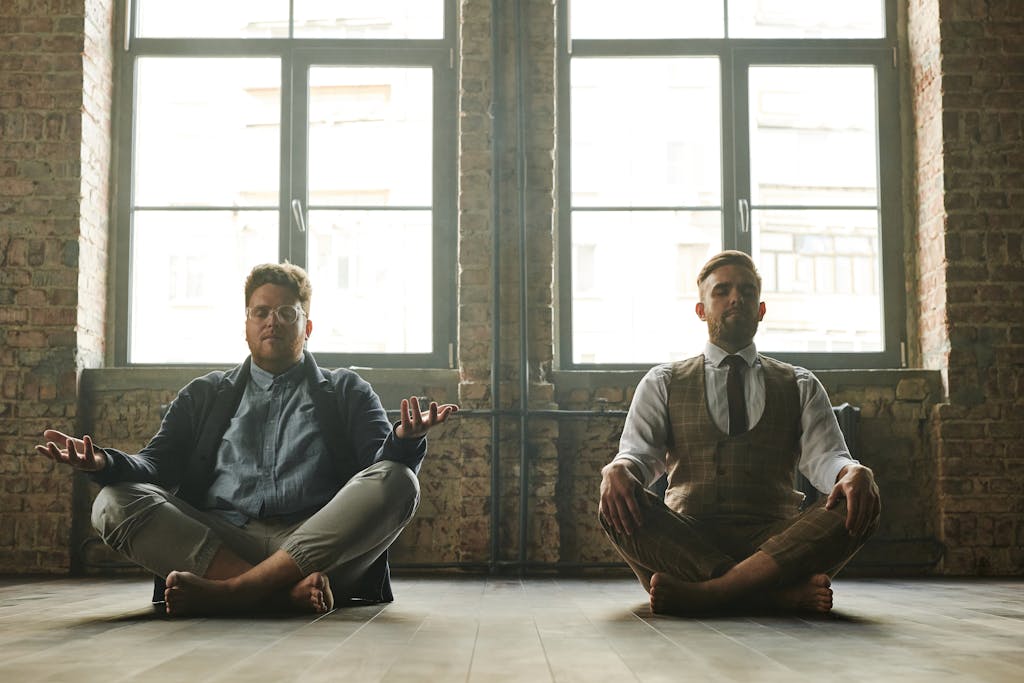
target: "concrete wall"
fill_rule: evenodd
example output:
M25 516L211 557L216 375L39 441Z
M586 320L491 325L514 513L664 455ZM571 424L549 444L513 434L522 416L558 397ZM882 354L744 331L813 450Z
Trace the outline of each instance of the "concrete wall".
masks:
M878 473L884 499L883 528L850 569L864 573L1021 574L1024 570L1024 419L1024 328L1022 312L1024 160L1024 6L1008 0L908 0L901 8L907 175L907 305L915 334L910 352L916 369L819 373L836 404L845 400L862 408L858 455ZM109 162L111 7L102 2L0 1L0 370L0 572L62 573L72 568L94 570L115 559L87 539L90 485L31 453L46 426L92 432L103 442L129 450L140 447L157 428L159 409L196 370L102 369ZM503 3L504 15L493 19L487 0L463 0L460 5L458 217L458 368L448 371L366 371L389 408L411 393L460 402L466 411L431 438L431 454L423 468L423 507L394 549L397 562L486 563L490 558L491 418L485 414L497 389L503 408L518 407L520 380L519 224L527 225L528 275L526 314L531 408L624 410L640 374L559 372L555 358L556 193L555 10L552 0L527 0L521 32L515 33L514 3ZM544 564L615 562L595 520L599 469L614 453L623 418L612 416L585 419L532 418L526 441L529 471L527 560ZM499 561L519 558L520 442L518 422L509 417L500 422ZM525 149L527 202L520 217L515 163L518 149ZM501 324L499 387L491 381L491 329ZM490 284L496 218L501 289L496 301ZM523 93L525 140L518 140L517 93ZM527 56L522 85L515 80L517 47ZM496 18L500 31L496 50L491 44L491 25Z

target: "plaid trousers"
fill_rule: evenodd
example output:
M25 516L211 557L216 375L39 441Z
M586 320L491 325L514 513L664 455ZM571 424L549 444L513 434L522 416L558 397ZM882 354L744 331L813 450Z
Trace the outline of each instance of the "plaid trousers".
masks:
M821 572L832 577L842 569L877 528L877 517L862 536L851 536L845 527L847 507L844 499L832 509L826 510L823 503L813 506L789 519L766 520L743 516L728 516L697 518L675 512L653 493L645 490L638 496L643 515L643 525L630 535L616 532L600 514L600 521L612 543L647 589L653 573L663 572L687 581L703 581L720 576L736 564L760 550L772 557L781 568L780 586L789 584Z

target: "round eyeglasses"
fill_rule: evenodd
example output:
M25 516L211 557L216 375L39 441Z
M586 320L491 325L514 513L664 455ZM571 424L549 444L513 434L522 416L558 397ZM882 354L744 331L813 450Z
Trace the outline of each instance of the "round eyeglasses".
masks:
M296 322L300 316L305 314L301 306L295 304L291 305L284 305L276 307L262 306L246 307L246 316L249 321L258 322L265 322L272 314L276 316L277 320L285 324L291 324Z

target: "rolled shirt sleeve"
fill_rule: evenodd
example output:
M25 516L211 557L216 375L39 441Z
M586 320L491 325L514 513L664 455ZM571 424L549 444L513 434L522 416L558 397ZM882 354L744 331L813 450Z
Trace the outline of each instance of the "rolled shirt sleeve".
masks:
M809 371L800 367L795 368L802 406L801 423L801 455L798 468L817 490L825 494L830 493L842 468L858 462L851 455L839 426L826 391L818 379Z
M665 460L667 448L669 418L668 413L668 385L672 370L671 364L661 364L649 370L637 386L628 412L620 439L618 452L613 461L623 460L648 488L666 471Z

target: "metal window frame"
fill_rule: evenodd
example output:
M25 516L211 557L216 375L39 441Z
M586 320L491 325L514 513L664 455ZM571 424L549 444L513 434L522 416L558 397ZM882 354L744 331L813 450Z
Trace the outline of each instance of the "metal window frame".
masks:
M306 266L305 236L292 213L291 200L300 198L306 210L306 127L297 124L306 108L305 90L295 84L305 84L305 69L312 65L403 66L431 68L433 77L432 239L432 352L403 354L317 352L318 362L327 367L358 366L405 368L453 368L456 343L456 203L457 65L455 59L457 33L455 0L441 0L444 4L444 36L439 39L416 39L174 38L141 38L135 36L137 9L132 0L123 0L119 21L125 41L118 55L114 117L115 160L111 258L109 263L111 308L108 317L108 364L115 366L175 365L179 363L129 363L132 265L131 260L132 221L136 209L133 196L136 73L138 59L148 57L276 57L281 63L281 129L278 207L251 207L279 213L278 258ZM191 361L181 365L223 367L224 363ZM166 207L176 211L217 209L213 207Z
M722 247L751 251L751 234L740 231L738 201L749 200L749 131L747 127L747 68L759 65L812 65L855 64L875 67L877 94L877 132L881 267L880 271L884 345L882 351L853 353L771 352L772 357L813 369L860 369L900 367L904 362L906 301L904 288L902 192L898 70L895 57L897 48L897 1L885 0L885 38L873 39L572 39L568 31L569 0L559 1L557 26L558 188L558 267L557 364L563 370L639 370L664 359L632 363L578 363L573 361L572 290L571 109L571 60L575 58L716 56L721 63Z

